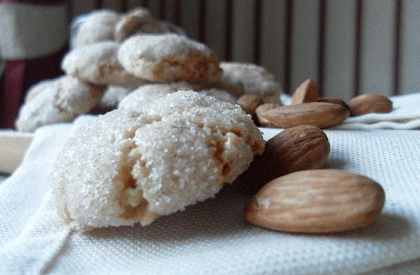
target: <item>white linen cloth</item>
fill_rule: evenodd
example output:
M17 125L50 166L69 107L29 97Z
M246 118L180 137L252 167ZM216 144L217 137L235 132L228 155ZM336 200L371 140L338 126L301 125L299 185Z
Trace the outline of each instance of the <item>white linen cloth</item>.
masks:
M390 99L393 103L393 110L389 113L374 113L348 118L340 125L335 127L334 129L354 129L352 130L361 129L420 129L420 93L408 94L395 96L391 96ZM282 102L286 105L290 105L291 96L284 93L281 97Z
M379 182L385 188L386 200L383 212L378 221L368 228L338 235L298 235L270 231L247 224L242 217L243 208L251 197L225 188L216 197L190 207L185 210L166 217L162 217L149 226L106 228L83 233L70 231L60 220L50 199L50 189L53 183L49 178L57 153L74 130L91 118L82 116L75 123L46 126L36 131L33 141L21 165L0 187L0 274L190 274L358 274L420 258L420 130L346 130L334 129L325 131L331 144L331 154L325 167L343 169L365 175ZM265 139L271 138L281 129L262 129Z
M33 133L23 133L11 130L0 130L0 173L12 173L21 163L32 141L33 137Z
M420 129L420 92L411 94L389 97L393 103L393 110L389 113L372 113L355 117L350 117L344 121L345 122L336 128L345 129Z

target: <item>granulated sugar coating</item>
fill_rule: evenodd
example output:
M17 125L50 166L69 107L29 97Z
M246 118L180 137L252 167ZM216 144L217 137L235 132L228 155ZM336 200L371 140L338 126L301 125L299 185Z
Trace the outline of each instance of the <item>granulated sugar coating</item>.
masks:
M231 183L248 167L254 156L263 152L264 146L262 135L249 116L242 111L239 106L223 102L215 98L189 91L179 91L157 100L142 112L134 112L123 110L116 110L99 117L78 131L66 144L59 154L54 168L53 179L55 183L54 192L62 217L74 230L86 230L98 227L132 225L139 222L143 225L148 225L160 216L182 210L187 206L214 196L222 187L224 183Z
M156 99L164 97L169 94L177 92L179 90L190 90L190 89L187 83L157 83L155 84L143 85L134 90L128 95L124 98L121 101L118 105L118 108L127 110L140 111L146 106L150 104Z
M154 84L144 85L134 90L128 95L124 97L118 105L118 109L122 109L136 111L138 112L141 111L154 101L167 95L182 90L194 90L193 86L188 83L184 82L179 82L175 83L168 83ZM217 98L223 101L229 102L235 104L238 99L226 91L211 88L213 89L203 89L196 92L212 96Z

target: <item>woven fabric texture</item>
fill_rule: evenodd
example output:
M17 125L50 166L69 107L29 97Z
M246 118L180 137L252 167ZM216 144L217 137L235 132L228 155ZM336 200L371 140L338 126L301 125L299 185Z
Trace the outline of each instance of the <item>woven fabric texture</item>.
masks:
M39 128L22 164L0 187L0 274L220 274L358 274L420 258L420 130L348 130L333 129L325 131L331 144L331 154L325 167L343 169L370 177L382 185L386 193L386 200L383 212L376 223L365 229L334 235L297 235L270 231L247 224L242 217L243 209L251 197L228 188L221 191L216 197L189 207L185 210L166 217L161 217L154 223L143 228L139 225L132 227L106 228L83 233L71 232L59 219L50 196L51 181L49 177L57 153L73 130L90 118L84 117L72 124L61 124ZM278 133L280 129L262 129L266 140Z

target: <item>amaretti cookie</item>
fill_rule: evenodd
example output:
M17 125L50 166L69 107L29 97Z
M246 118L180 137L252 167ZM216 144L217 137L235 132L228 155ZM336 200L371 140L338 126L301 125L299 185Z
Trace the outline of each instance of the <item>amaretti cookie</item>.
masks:
M243 84L239 83L230 83L224 82L220 79L219 81L213 82L189 82L189 84L192 88L192 89L197 91L206 90L211 90L213 89L218 90L222 90L227 92L236 98L238 98L244 94L244 88Z
M45 90L49 90L50 88L57 79L47 79L39 82L30 87L30 88L26 93L24 99L24 104L30 101L34 98L39 94L45 91Z
M234 104L235 104L238 98L233 95L230 93L224 90L213 88L209 89L207 89L199 91L197 92L199 93L214 97L220 100Z
M157 84L152 84L141 86L122 99L118 105L118 108L128 110L139 112L142 112L146 106L150 105L151 103L160 98L164 97L169 94L177 92L181 90L192 90L192 86L188 83L184 82L177 82L179 83ZM223 101L228 102L234 104L236 103L237 98L232 95L224 90L212 89L197 91L197 93L203 94L217 98Z
M250 116L245 114L239 106L224 102L212 97L189 91L180 91L166 96L155 101L141 113L118 109L98 117L80 129L71 137L59 153L54 166L52 178L55 186L53 192L61 215L66 223L75 230L85 230L101 227L131 225L138 223L148 225L161 216L182 210L187 206L214 196L224 184L233 182L242 172L246 170L256 154L261 154L264 149L264 142L261 133L252 121Z
M121 17L115 27L114 33L114 37L115 41L120 43L129 37L135 34L143 33L147 34L152 33L164 33L169 31L166 27L153 17L149 10L144 8L136 8Z
M189 84L185 83L169 83L167 84L154 84L144 85L134 90L128 95L123 99L122 99L118 105L118 108L121 109L139 112L143 111L145 107L152 103L152 102L169 94L174 93L180 90L190 90Z
M41 126L56 123L72 121L76 117L82 114L88 113L99 101L103 93L103 87L88 84L81 82L77 79L69 76L63 76L56 79L41 82L33 86L30 90L27 98L20 110L17 118L15 124L17 130L23 132L33 132Z
M113 41L104 41L74 49L65 55L62 61L61 68L69 75L78 78L84 81L99 85L108 85L128 87L136 87L140 85L149 83L145 80L137 77L126 71L119 62L117 56L119 44Z
M186 81L190 82L199 81L205 81L214 82L220 79L222 71L219 65L219 60L211 50L205 45L180 35L174 34L145 34L133 36L125 40L121 45L118 51L118 58L123 67L129 72L138 77L154 82L175 82Z
M219 66L223 69L223 73L221 82L232 85L243 85L245 94L255 94L261 96L266 103L281 103L280 98L280 94L281 92L279 83L276 82L274 76L268 72L261 66L253 64L242 63L236 62L221 62Z
M85 16L86 19L82 22L77 31L73 40L72 48L75 48L99 42L106 41L114 41L114 31L117 23L120 19L120 14L114 11L110 10L103 9L94 11Z

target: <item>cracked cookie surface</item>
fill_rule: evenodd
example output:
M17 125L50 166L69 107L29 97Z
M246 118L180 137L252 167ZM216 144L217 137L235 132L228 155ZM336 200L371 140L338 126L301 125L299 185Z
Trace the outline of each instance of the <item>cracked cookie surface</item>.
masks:
M116 110L99 117L80 129L66 144L58 156L55 164L53 176L55 184L53 193L65 222L78 231L101 227L139 224L148 225L157 218L183 209L187 206L214 196L225 183L231 183L247 168L256 154L261 154L264 149L264 142L260 132L249 117L237 106L191 91L180 91L157 100L140 113L123 110Z

